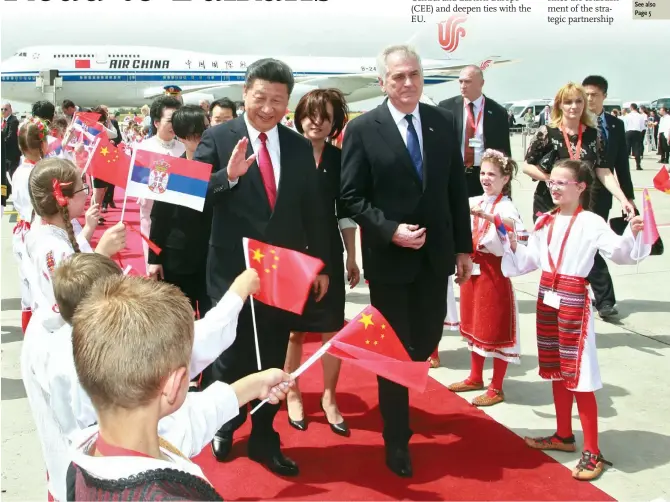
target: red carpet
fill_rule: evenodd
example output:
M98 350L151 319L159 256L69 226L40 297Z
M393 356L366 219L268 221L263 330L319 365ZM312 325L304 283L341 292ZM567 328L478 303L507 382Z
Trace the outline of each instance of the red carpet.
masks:
M526 447L522 439L432 379L424 395L411 392L413 437L410 446L415 476L410 480L399 479L386 468L381 434L382 424L378 408L376 377L344 362L338 387L338 403L352 431L351 438L341 438L330 431L319 405L322 377L320 363L310 368L301 381L305 408L309 422L308 431L300 432L288 426L285 406L275 420L275 427L281 434L283 452L299 464L302 473L296 479L280 478L245 457L250 420L237 433L231 461L217 464L208 447L195 459L225 500L587 500L615 500L590 484L573 480L570 471L543 453ZM317 341L305 345L306 356L318 348Z

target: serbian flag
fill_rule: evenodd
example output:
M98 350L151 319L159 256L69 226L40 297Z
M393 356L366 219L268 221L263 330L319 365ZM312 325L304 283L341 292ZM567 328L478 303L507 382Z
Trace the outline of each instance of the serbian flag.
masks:
M243 245L247 267L255 269L260 277L260 291L254 295L257 300L265 304L300 315L303 311L310 291L316 277L325 264L319 259L293 250L271 245L253 239L243 238Z
M46 153L46 157L53 157L57 156L61 154L63 150L62 141L61 139L54 139L48 142L47 152Z
M670 194L670 174L667 168L664 164L659 171L653 179L653 184L655 188L667 194Z
M660 236L658 231L652 206L650 197L647 189L643 189L643 220L644 226L642 236L643 243L647 245L654 245Z
M423 392L426 388L430 363L426 360L418 362L411 359L391 326L381 313L372 306L368 306L331 339L327 352L332 355L401 385Z
M212 165L204 163L138 149L133 157L126 189L126 195L162 201L191 208L202 212L212 169Z
M93 177L112 184L121 188L126 189L131 160L124 150L115 146L105 135L101 136L96 148L92 155L89 165L88 172Z

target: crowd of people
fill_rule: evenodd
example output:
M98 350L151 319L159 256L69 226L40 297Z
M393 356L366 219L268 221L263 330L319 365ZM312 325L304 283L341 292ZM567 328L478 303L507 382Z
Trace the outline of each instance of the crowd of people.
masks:
M558 89L548 123L538 130L521 162L512 158L507 111L483 92L484 76L479 66L465 66L459 77L461 94L433 106L419 102L424 88L421 58L410 46L387 47L378 59L379 82L387 98L381 105L350 121L345 95L335 89L316 89L302 96L294 112L293 129L282 124L294 85L293 71L282 61L268 58L249 64L245 78L243 110L227 99L206 106L184 105L178 95L164 95L151 102L147 134L140 119L119 127L105 107L95 108L106 135L126 146L203 162L213 166L203 211L140 198L141 231L163 250L158 254L145 247L146 278L127 277L110 257L127 246L123 222L107 228L93 248L93 230L104 222L102 205L113 188L101 180L88 185L77 156L87 150L72 134L75 103L63 103L63 122L50 102L35 102L32 117L18 126L19 164L10 174L12 199L19 216L12 241L22 287L24 342L21 359L22 374L44 452L50 495L57 500L134 499L139 492L197 500L221 499L197 465L189 460L209 444L217 461L230 459L235 433L248 417L248 406L270 399L252 415L247 456L280 476L299 476L299 466L284 454L274 422L281 400L287 400L289 425L303 432L308 427L300 391L291 374L300 364L305 333L318 333L325 343L345 325L345 291L361 281L355 238L360 228L363 271L373 306L387 318L412 360L439 363L437 348L445 323L456 318L471 354L471 376L448 387L453 392L483 391L472 402L479 407L504 403L503 383L508 363L519 364L521 355L517 304L510 277L541 270L537 309L539 376L552 382L558 427L552 436L524 438L530 448L576 452L571 410L576 399L584 435L581 457L572 473L577 480L593 480L610 464L599 449L596 391L601 388L589 283L600 315L611 315L615 305L613 286L603 257L620 264L635 264L651 251L636 238L645 224L636 214L622 121L602 110L609 86L603 77L591 76ZM301 316L256 302L254 316L247 299L260 289L259 275L245 264L243 237L310 254L324 261ZM378 376L386 466L399 477L412 477L409 389ZM336 393L340 361L329 354L323 356L324 387L320 405L333 433L346 437L351 433ZM533 226L524 223L512 197L511 183L519 168L537 182L533 206ZM614 196L630 222L621 237L606 224ZM494 361L492 383L484 390L483 370L486 359ZM460 285L460 310L454 304L453 283ZM60 152L49 146L62 137Z

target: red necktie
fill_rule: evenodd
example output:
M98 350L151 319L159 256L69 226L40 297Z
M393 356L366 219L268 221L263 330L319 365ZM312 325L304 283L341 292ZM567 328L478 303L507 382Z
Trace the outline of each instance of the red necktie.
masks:
M259 138L261 142L260 149L259 148L257 163L259 167L270 206L273 211L276 202L277 192L273 166L269 152L266 145L267 136L264 132L259 134Z
M472 167L474 164L474 147L470 147L469 144L470 140L475 137L475 131L469 118L469 117L466 111L465 115L466 129L465 133L464 156L464 163L465 167ZM474 119L474 103L471 101L468 105L470 109L471 115Z

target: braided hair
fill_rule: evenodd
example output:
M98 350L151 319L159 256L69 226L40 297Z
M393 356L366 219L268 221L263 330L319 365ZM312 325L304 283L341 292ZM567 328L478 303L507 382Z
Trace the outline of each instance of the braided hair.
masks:
M79 253L80 249L75 237L68 207L68 200L74 196L75 187L80 176L79 170L71 161L59 158L50 158L39 161L30 173L29 182L29 187L31 202L36 214L42 217L50 217L58 214L62 217L69 240L75 252Z
M37 118L32 118L24 121L20 124L18 132L18 142L20 150L26 156L33 152L37 152L40 158L43 158L43 145L47 144L48 129L46 124L41 120Z

